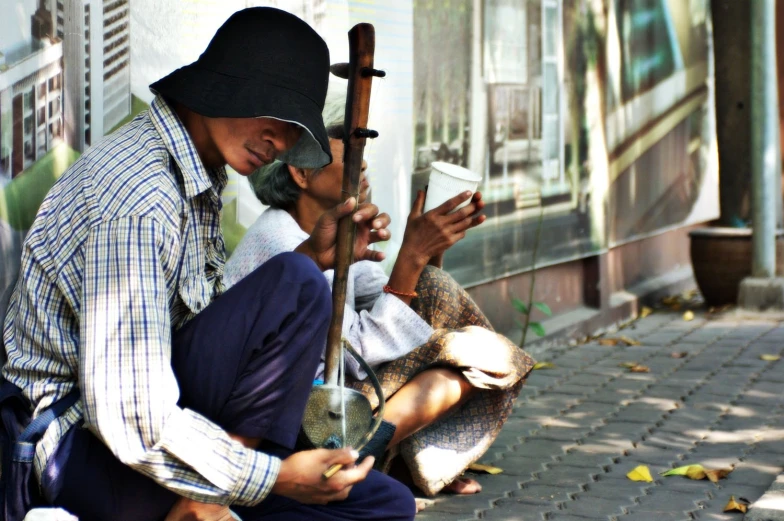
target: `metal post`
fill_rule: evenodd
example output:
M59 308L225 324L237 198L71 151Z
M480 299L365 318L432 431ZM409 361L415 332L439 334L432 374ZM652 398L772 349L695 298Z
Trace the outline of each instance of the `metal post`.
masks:
M752 119L751 132L752 198L753 226L752 238L753 250L752 277L770 278L775 276L776 256L775 248L776 236L776 197L782 197L775 192L777 186L776 177L780 175L780 147L778 141L778 113L775 36L775 0L751 0L751 37L752 41L751 58L751 105Z

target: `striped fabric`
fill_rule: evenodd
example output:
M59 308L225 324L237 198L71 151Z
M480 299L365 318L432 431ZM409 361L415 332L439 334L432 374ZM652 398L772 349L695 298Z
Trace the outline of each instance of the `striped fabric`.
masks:
M9 305L3 336L9 361L2 371L6 378L24 390L38 413L80 383L82 399L50 427L37 447L35 467L39 477L62 436L81 420L120 460L178 494L201 501L253 506L268 495L279 471L281 460L243 447L205 417L177 406L179 391L170 363L172 331L184 324L223 292L224 244L219 225L221 204L220 195L227 181L225 170L207 171L183 125L164 100L158 97L147 111L87 151L57 182L44 201L24 244L21 275Z

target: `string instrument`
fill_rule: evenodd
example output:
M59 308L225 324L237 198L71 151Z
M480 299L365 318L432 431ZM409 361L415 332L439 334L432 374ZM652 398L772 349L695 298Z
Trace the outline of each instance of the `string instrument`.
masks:
M333 311L327 337L324 384L313 387L303 418L303 431L313 445L319 447L337 447L352 446L358 451L372 438L381 422L385 402L377 377L364 360L356 353L342 336L342 332L349 268L353 261L356 226L352 219L354 212L339 220L336 244L336 255L332 293L333 299ZM343 201L355 196L358 205L360 177L366 140L378 137L378 132L367 128L372 79L376 77L384 77L385 73L374 68L375 33L372 24L362 23L354 26L349 32L349 62L331 65L330 73L348 80L344 125L344 167L342 187ZM345 388L345 356L346 350L353 356L368 375L379 398L379 405L375 418L369 400L357 391ZM334 465L322 475L326 480L340 469L342 465Z

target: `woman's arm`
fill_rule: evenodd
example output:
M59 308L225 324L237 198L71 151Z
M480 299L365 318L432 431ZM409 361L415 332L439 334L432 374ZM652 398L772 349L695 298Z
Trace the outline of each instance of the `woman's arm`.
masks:
M425 195L423 191L419 191L408 219L402 245L389 280L389 287L393 290L396 297L409 305L413 297L417 283L424 267L435 260L439 265L444 252L464 237L467 230L484 222L485 216L478 213L485 207L479 192L474 193L472 203L453 213L449 213L461 203L472 197L471 192L465 192L454 197L433 210L423 214Z

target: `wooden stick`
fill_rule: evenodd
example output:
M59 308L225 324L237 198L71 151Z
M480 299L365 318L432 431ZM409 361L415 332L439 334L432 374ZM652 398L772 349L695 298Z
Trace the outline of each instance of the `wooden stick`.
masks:
M370 24L362 23L354 26L348 33L349 41L348 87L344 127L344 150L343 201L355 196L358 202L358 190L366 138L372 135L367 129L370 94L374 69L373 65L375 42L374 27ZM352 219L354 212L339 220L337 235L335 268L332 294L333 298L333 313L328 332L325 360L325 384L337 385L337 380L342 334L342 329L349 267L353 262L353 257L356 227Z

